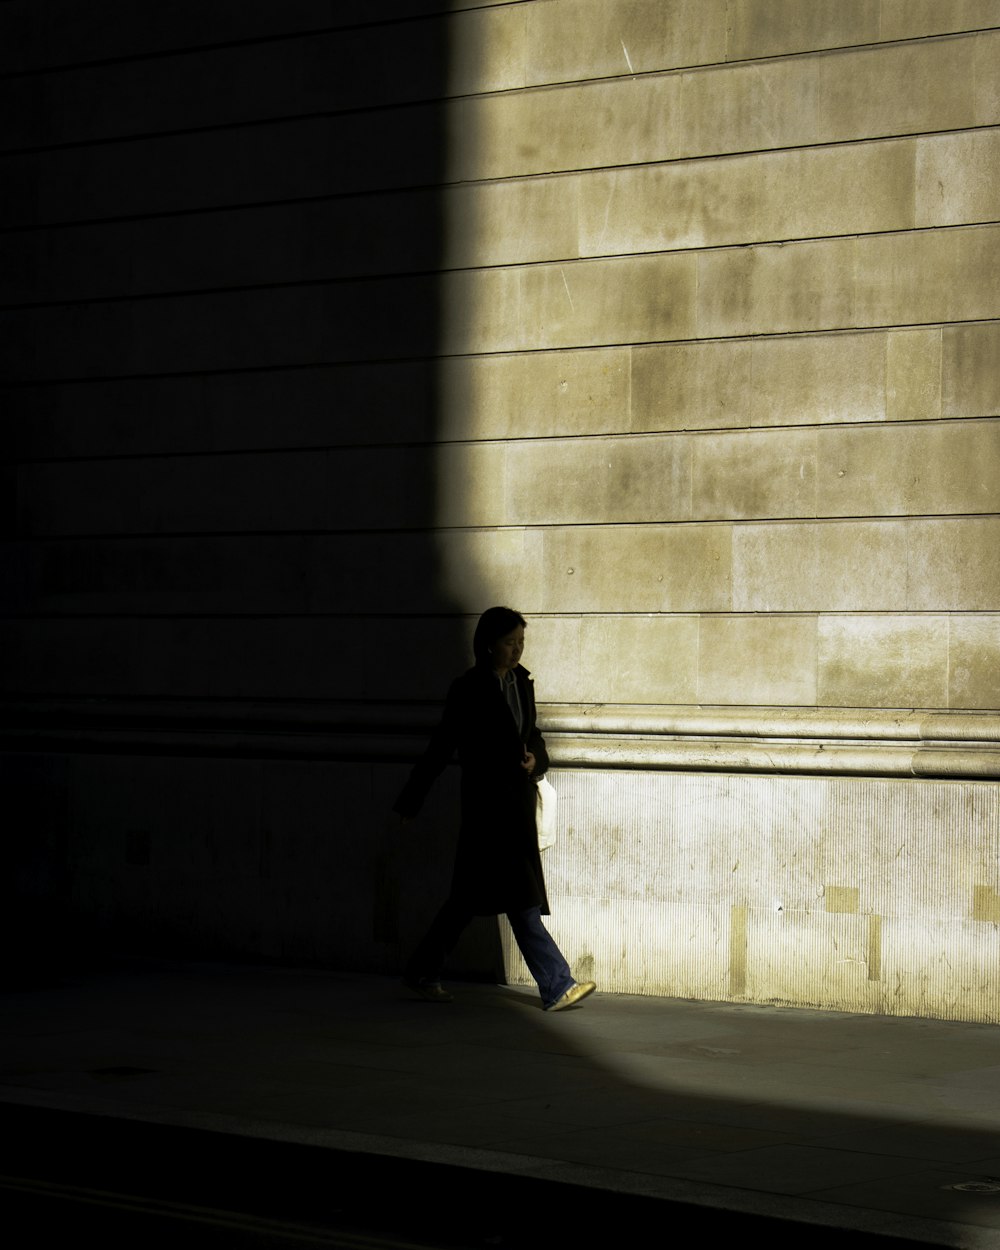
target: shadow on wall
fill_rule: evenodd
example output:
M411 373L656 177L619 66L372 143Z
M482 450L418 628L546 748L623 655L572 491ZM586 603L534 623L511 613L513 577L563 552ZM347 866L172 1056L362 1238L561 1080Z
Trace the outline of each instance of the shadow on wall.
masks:
M416 745L399 732L409 713L426 722L450 679L469 663L463 610L442 588L435 539L442 226L439 188L445 172L438 100L446 93L446 18L436 5L333 6L320 30L312 7L259 6L147 14L117 0L89 22L60 0L43 12L18 4L0 18L1 66L12 103L4 225L11 229L3 348L7 447L16 471L17 527L4 586L4 745L19 816L13 861L16 931L47 948L53 921L32 925L30 915L63 909L70 932L86 924L103 939L188 955L240 954L366 966L357 934L335 917L310 949L296 929L304 898L319 913L356 917L359 891L370 897L374 810L393 797L378 760L402 761Z

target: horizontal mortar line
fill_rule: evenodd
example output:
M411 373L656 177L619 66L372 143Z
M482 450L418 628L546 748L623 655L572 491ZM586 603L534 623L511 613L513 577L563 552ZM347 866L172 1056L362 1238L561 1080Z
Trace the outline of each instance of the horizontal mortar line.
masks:
M475 179L460 179L435 183L410 183L393 186L365 186L358 190L318 192L314 195L283 196L274 200L233 201L219 204L81 218L69 221L36 221L21 225L0 225L0 235L27 234L37 231L85 229L90 226L100 226L183 217L215 215L227 212L249 212L303 204L444 192L478 186L497 186L546 179L573 178L589 174L611 174L637 169L656 169L671 165L687 165L808 151L816 151L939 138L950 135L964 135L1000 129L996 122L970 126L961 126L948 130L907 131L899 134L871 135L864 138L835 139L767 148L754 148L650 160L638 160L618 165L583 165L569 168Z
M270 540L332 537L349 538L420 538L431 544L438 538L446 535L590 530L605 529L659 529L673 531L692 528L784 525L879 524L993 519L1000 521L996 511L979 513L925 513L886 515L869 514L808 516L781 516L762 518L721 518L717 517L653 520L507 522L494 525L440 526L430 525L350 528L344 527L316 528L209 530L52 531L41 534L10 534L0 540L0 548L18 545L88 542L160 542L265 539Z
M256 292L384 284L414 280L443 278L452 275L571 266L610 261L624 262L656 256L672 256L792 246L809 243L917 235L932 232L971 230L1000 225L1000 219L990 218L981 221L850 231L829 235L810 235L726 243L689 245L628 252L595 253L581 256L556 256L539 260L498 262L490 264L375 272L227 285L34 300L0 305L0 313L35 311L72 307L161 302L225 295L239 295Z
M957 128L815 142L769 148L759 148L641 161L612 165L586 166L550 171L421 184L402 184L391 187L375 187L262 200L247 201L60 221L30 223L22 225L0 225L0 235L98 227L107 225L265 210L280 207L381 197L386 198L537 180L576 177L587 175L727 160L748 157L804 152L945 137L1000 129L1000 123L986 123Z
M444 701L401 698L352 698L348 696L319 697L228 694L224 695L205 695L194 691L179 696L166 692L150 694L113 694L102 691L66 694L57 693L22 692L11 690L0 693L0 713L9 711L9 704L32 703L42 705L41 709L49 714L71 712L96 713L102 720L108 703L139 706L127 709L141 715L155 705L155 710L165 712L173 708L218 711L220 705L238 711L272 707L276 710L310 712L343 708L354 712L359 705L385 711L427 712L441 707ZM95 701L105 707L79 706ZM403 721L401 729L409 722Z
M492 350L378 357L362 357L346 360L317 360L265 365L229 366L214 368L151 371L142 373L71 376L56 378L9 378L0 383L0 392L77 385L101 385L142 381L193 379L224 376L242 377L257 374L345 369L410 364L436 365L442 362L492 359L504 357L619 350L646 347L777 341L834 335L879 333L917 329L946 329L1000 323L1000 317L975 317L965 319L907 323L890 323L754 332L748 331L726 335L696 335L688 338L573 344L524 348L500 348Z
M751 57L639 71L629 71L589 78L567 79L473 92L417 97L405 100L312 110L307 112L127 134L111 135L55 143L28 145L18 148L0 149L0 156L25 155L125 144L150 140L216 133L265 126L292 124L325 118L363 116L407 109L442 108L454 103L519 96L653 78L669 78L696 73L715 72L810 58L843 55L859 51L877 52L886 49L932 42L953 42L993 31L998 27L983 27L972 30L794 51ZM16 77L36 77L51 71L37 70L18 73ZM201 55L200 49L185 55ZM141 60L155 59L154 53ZM59 73L73 72L67 67Z
M506 437L454 438L435 440L418 439L365 443L333 443L244 447L117 452L70 455L24 456L0 455L0 467L16 468L20 466L81 464L249 457L268 457L362 452L433 451L458 448L501 447L509 448L563 442L601 444L648 439L702 437L830 430L876 430L935 427L949 428L960 425L991 423L1000 419L1000 414L987 413L919 418L903 418L703 427L686 426L679 429L619 430L549 434L526 434Z
M399 18L386 17L371 21L350 22L268 34L144 52L124 53L116 56L36 67L24 70L0 72L0 81L14 81L52 74L62 74L98 68L200 55L204 53L299 40L307 40L327 34L368 29L374 30L424 21L447 19L456 12L478 12L482 6L463 8L457 6L453 9L443 9L425 14L409 15Z
M348 613L324 610L291 612L287 611L204 611L177 611L143 612L139 611L15 612L0 612L0 620L9 621L118 620L216 620L221 621L238 620L242 621L271 620L303 620L322 619L367 621L384 619L395 620L419 619L414 616L381 612L366 613L357 611Z

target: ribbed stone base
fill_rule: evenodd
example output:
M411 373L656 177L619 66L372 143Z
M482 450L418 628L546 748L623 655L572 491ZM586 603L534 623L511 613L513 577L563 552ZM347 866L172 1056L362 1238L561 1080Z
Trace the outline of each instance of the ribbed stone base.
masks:
M558 842L544 854L551 902L550 928L580 979L591 978L611 991L1000 1023L1000 789L989 782L566 770L551 774L560 806ZM504 924L503 941L509 979L522 984L531 980Z

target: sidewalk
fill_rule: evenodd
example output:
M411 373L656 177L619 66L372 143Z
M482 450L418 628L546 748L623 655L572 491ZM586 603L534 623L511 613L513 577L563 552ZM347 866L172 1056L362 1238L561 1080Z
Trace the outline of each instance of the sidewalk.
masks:
M1000 1134L1000 1028L981 1025L597 994L566 1013L546 1014L527 990L454 983L455 1003L434 1005L413 999L392 979L321 971L214 965L154 965L99 972L0 996L0 1107L24 1120L25 1108L47 1109L287 1143L372 1161L408 1160L521 1181L544 1182L553 1203L582 1185L590 1194L626 1195L750 1218L806 1223L816 1232L904 1238L916 1243L973 1248L1000 1247ZM18 1157L12 1149L2 1168L9 1174Z

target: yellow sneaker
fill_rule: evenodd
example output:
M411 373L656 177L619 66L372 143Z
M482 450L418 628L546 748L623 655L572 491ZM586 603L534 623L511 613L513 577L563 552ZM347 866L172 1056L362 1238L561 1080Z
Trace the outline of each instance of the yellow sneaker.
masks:
M596 990L596 983L592 981L580 983L575 983L558 999L547 1008L548 1011L559 1011L577 1004Z

